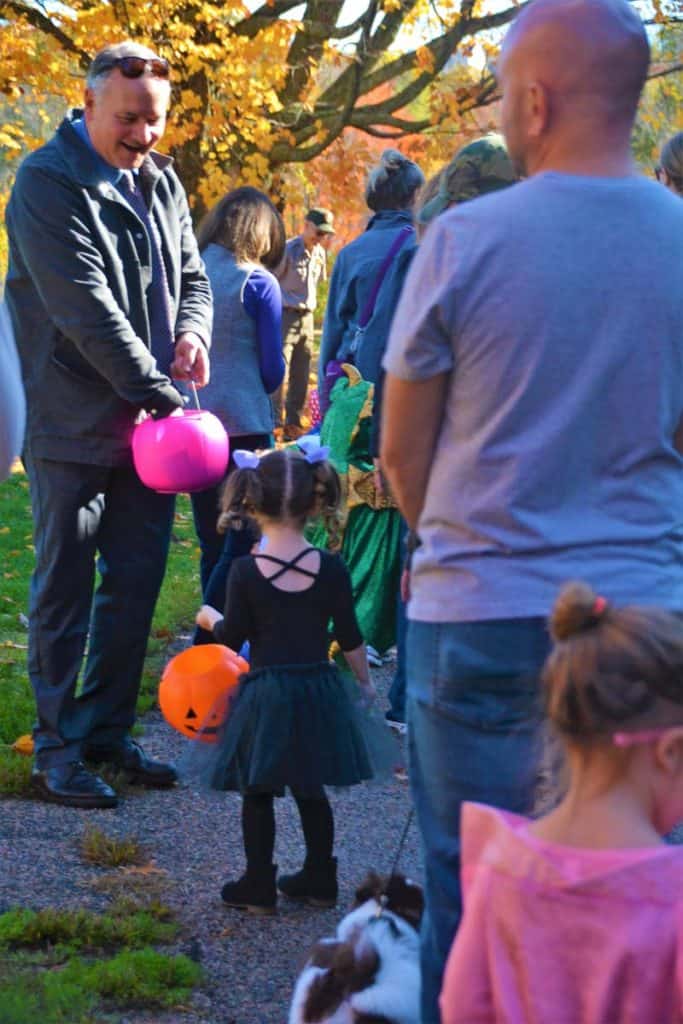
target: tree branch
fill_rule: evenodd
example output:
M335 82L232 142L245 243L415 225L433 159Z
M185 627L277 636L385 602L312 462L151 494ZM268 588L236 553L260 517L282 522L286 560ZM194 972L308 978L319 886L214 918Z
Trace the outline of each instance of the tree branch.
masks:
M302 20L290 46L287 60L289 67L284 85L278 92L278 97L283 107L300 99L309 84L324 50L325 35L309 31L308 24L309 17L314 23L327 24L328 28L335 25L343 5L343 0L308 0Z
M521 8L514 6L495 14L468 22L460 21L446 32L427 43L425 48L430 51L435 60L436 71L441 70L461 40L465 37L505 25L514 18ZM416 51L409 51L384 65L371 74L363 77L362 88L364 94L393 79L403 75L416 67Z
M77 59L80 67L86 72L91 62L90 54L78 47L68 35L53 19L42 12L38 7L30 6L17 0L0 0L0 16L12 15L22 17L31 25L47 35L55 39L65 51L74 55Z
M648 74L648 81L651 81L655 79L665 77L683 70L683 63L679 62L668 66L662 67Z
M232 28L235 35L253 38L262 30L292 10L301 5L301 0L274 0L273 5L263 4L241 21L237 22Z

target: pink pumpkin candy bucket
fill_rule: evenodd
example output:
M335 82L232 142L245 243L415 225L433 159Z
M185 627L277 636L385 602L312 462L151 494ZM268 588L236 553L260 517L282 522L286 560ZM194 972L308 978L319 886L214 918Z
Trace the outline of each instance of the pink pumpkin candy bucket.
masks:
M176 493L202 491L219 483L225 475L229 458L229 439L224 427L218 418L207 410L183 410L182 415L158 419L148 418L135 427L132 439L133 462L139 477L147 487L161 493Z

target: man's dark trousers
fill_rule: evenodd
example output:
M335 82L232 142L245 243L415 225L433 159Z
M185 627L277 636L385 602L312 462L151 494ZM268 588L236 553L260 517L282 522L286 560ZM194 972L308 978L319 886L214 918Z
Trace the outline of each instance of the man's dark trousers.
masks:
M99 747L120 743L132 726L152 616L165 571L175 505L174 495L160 495L143 486L132 467L109 467L37 458L28 451L24 458L31 489L36 550L29 609L29 673L37 704L38 721L34 729L37 767L43 769L79 759L83 741ZM81 694L76 697L76 684L89 640ZM101 580L93 601L96 555Z

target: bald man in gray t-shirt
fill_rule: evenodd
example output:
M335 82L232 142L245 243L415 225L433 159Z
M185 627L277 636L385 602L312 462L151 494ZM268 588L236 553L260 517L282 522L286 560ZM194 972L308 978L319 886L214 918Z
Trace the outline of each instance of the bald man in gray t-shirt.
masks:
M510 156L528 180L494 196L476 200L440 217L427 233L404 285L384 362L387 371L381 456L384 470L403 514L423 541L414 559L407 643L408 716L411 785L425 852L426 909L422 932L422 1024L437 1024L442 968L460 918L460 812L462 801L475 800L525 814L533 803L540 735L539 675L549 644L545 622L558 589L567 578L584 578L609 601L650 604L683 610L683 459L680 454L683 408L683 203L656 183L639 178L630 153L630 135L650 53L639 14L624 0L536 0L522 8L507 36L497 70L502 87L501 117Z

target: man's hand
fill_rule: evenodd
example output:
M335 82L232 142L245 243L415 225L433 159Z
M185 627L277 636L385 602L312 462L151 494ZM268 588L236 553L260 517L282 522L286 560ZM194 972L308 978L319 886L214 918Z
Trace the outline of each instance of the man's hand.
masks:
M377 692L374 686L370 680L359 680L359 685L361 693L361 703L368 709L374 702L377 696Z
M177 336L175 346L175 357L170 369L171 375L176 380L193 381L197 387L202 387L208 384L210 376L208 354L199 336L191 332L185 332Z

